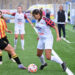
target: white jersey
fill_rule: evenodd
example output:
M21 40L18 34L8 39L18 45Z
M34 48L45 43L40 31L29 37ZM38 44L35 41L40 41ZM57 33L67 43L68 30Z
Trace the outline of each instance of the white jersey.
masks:
M36 21L36 27L38 31L39 37L40 38L48 38L53 37L52 32L51 34L50 26L47 25L45 21L46 20L41 19L40 21Z
M19 13L21 14L17 13L15 15L15 26L24 26L25 21L24 14L25 13Z
M16 15L12 14L15 16L15 34L25 34L25 28L24 23L25 25L25 20L27 17L24 13L20 13L20 15L17 11L17 13L14 14Z

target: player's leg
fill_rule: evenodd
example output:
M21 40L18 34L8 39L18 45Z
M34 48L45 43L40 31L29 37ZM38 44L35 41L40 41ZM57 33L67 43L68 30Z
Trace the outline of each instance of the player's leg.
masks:
M14 45L14 49L16 49L18 37L18 34L15 34Z
M11 54L12 58L15 60L18 65L18 67L22 69L26 69L21 63L20 59L18 57L15 52L13 47L9 44L5 47L5 51L6 51Z
M19 31L19 27L15 25L15 33L14 44L14 49L16 49L18 37Z
M37 49L37 55L40 59L40 61L42 65L40 66L40 70L43 70L44 67L47 66L47 63L45 63L44 54L43 56L44 45L42 39L39 39Z
M61 25L59 23L58 26L59 36L61 39Z
M24 36L25 32L24 27L23 25L20 29L21 41L21 45L23 51L24 49Z
M2 63L2 50L0 50L0 66Z
M21 45L23 51L24 49L24 34L21 34Z
M64 71L66 70L66 66L64 62L54 56L51 56L51 49L47 49L46 48L45 53L47 60L55 61L55 62L59 63L62 67Z
M44 67L48 65L47 64L45 61L43 53L43 50L37 49L37 55L40 59L40 61L42 65L40 66L40 70L43 70Z
M63 23L62 26L63 35L64 39L66 37L65 34L66 36L65 29L65 25Z
M47 60L51 60L56 62L62 65L64 72L66 69L66 67L64 63L62 63L64 62L54 56L51 56L51 52L53 47L53 37L50 38L46 39L45 42L45 55L47 59Z
M8 43L9 45L9 42L7 38L7 36L1 39L5 41ZM8 52L9 59L11 59L12 58L10 54Z

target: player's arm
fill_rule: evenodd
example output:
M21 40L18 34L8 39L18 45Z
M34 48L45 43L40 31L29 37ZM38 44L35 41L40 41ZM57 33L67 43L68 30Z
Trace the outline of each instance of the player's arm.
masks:
M58 29L56 25L52 20L45 18L44 19L46 23L46 24L54 29L55 29L57 37L57 41L61 40L60 39Z
M33 28L34 26L32 22L31 22L29 18L27 18L28 22L30 23Z
M5 31L9 33L11 33L13 32L7 29L7 25L4 19L5 29L6 27Z
M10 15L15 16L16 13L14 13L6 12L6 14Z
M6 28L6 32L11 33L13 32L11 31Z
M27 20L31 25L34 29L34 25L33 24L28 17L24 14L24 18L27 19Z
M56 25L53 27L55 29L57 37L57 41L61 40L60 39L58 29Z

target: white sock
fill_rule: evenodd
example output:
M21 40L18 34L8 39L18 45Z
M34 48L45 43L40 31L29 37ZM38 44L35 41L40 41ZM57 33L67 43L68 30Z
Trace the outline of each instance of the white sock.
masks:
M41 62L43 66L45 63L44 55L42 55L38 58L40 58L40 62Z
M21 40L21 45L24 50L24 40Z
M57 62L57 63L62 64L63 62L59 59L54 56L51 56L51 60Z
M14 39L14 44L16 47L17 43L17 39Z

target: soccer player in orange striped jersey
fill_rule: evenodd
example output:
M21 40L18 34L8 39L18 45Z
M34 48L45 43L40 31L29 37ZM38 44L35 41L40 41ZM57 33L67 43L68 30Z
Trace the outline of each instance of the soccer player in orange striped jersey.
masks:
M5 29L7 29L7 26L5 22L6 21L6 17L5 19L4 17L0 15L1 19L0 17L0 28L1 28L0 32L2 33L0 38L1 38L5 41L9 43L9 40L8 42L7 37L5 33ZM0 64L2 64L2 50L0 50ZM9 59L10 59L14 62L15 62L9 53L8 52ZM2 28L3 25L3 30ZM10 30L10 32L11 32L11 31Z
M6 32L13 33L11 31L7 29L6 22L5 23L4 19L1 18L2 16L2 12L0 11L0 50L4 50L8 52L16 62L18 64L18 68L22 69L26 69L27 68L22 65L24 64L21 64L21 62L17 55L16 54L13 47L9 44L8 40L5 33ZM1 52L0 55L1 57Z

